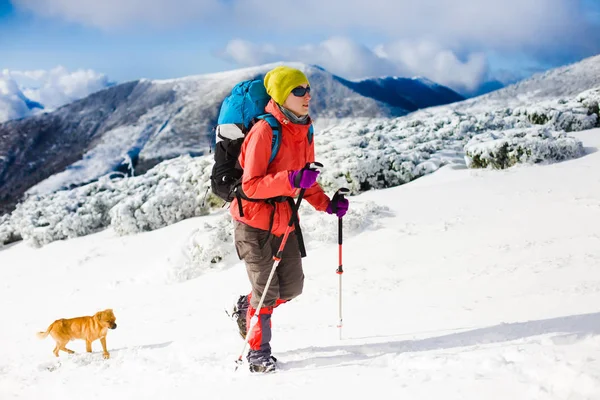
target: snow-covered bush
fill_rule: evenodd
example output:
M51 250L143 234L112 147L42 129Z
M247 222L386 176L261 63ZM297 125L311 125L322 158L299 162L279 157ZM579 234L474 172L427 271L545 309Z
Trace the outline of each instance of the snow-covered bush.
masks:
M10 214L6 214L0 217L0 248L7 244L9 244L13 242L18 241L22 239L21 237L12 224L10 220Z
M598 108L598 104L600 100L600 88L596 88L582 93L572 99L560 99L553 101L545 101L529 107L521 107L517 109L520 114L525 115L530 122L535 125L548 125L552 126L554 130L569 132L585 130L600 126L600 114Z
M600 87L583 92L572 98L548 100L525 106L498 106L494 103L474 103L470 106L451 105L421 110L403 117L390 119L345 119L317 131L315 136L316 160L325 164L318 180L330 194L340 187L347 187L354 194L371 189L378 189L400 185L432 172L447 164L465 164L473 168L486 167L505 168L518 163L537 163L547 161L558 161L583 155L582 146L576 139L567 137L564 132L576 131L600 126ZM159 228L193 216L203 215L224 204L207 190L212 162L212 156L193 158L185 156L161 163L144 175L116 180L104 178L94 183L71 190L31 197L18 206L11 216L0 220L0 243L7 243L22 238L34 245L42 245L51 241L85 235L111 226L121 235ZM189 256L196 261L202 258L217 259L219 255L196 249L200 253ZM181 272L180 276L193 276L196 271Z
M338 219L334 216L317 211L305 202L301 206L300 214L301 216L302 229L308 252L313 241L333 244L337 243L338 233ZM366 202L351 200L352 202L350 209L344 217L343 223L344 231L344 235L351 236L367 229L378 229L380 219L385 216L390 216L391 212L388 207L379 205L371 201Z
M506 154L510 157L496 166L501 167L511 166L516 162L527 162L558 161L582 155L581 144L575 139L566 137L563 133L600 127L599 103L600 99L600 88L586 91L571 99L546 100L529 106L509 107L490 109L481 104L470 108L461 108L452 105L421 110L403 117L385 120L356 119L330 127L316 135L317 159L326 165L320 177L320 183L330 191L345 185L354 193L370 189L378 189L402 184L434 171L447 164L464 163L465 147L472 138L487 133L491 135L480 136L478 140L496 140L499 132L508 132L510 142L495 142L490 146L498 146L499 154ZM518 132L523 133L523 138L517 139ZM481 167L476 161L471 167ZM540 129L546 134L539 135Z
M127 234L152 230L169 225L187 218L208 214L208 209L203 203L203 197L206 193L206 185L209 179L212 160L208 157L192 159L189 155L161 163L144 175L124 180L124 186L135 187L127 197L115 205L110 211L111 225L118 234Z
M497 169L502 169L510 167L518 163L537 163L551 161L560 161L582 156L584 152L581 142L562 133L553 132L545 128L531 128L529 129L517 129L501 132L490 132L474 136L465 147L465 160L468 168L482 168L491 167Z
M228 213L224 213L214 222L205 222L202 227L195 230L190 236L184 249L183 260L174 264L169 272L168 280L172 282L180 282L196 278L208 270L221 268L225 265L232 265L226 262L226 258L236 256L233 238L233 228L232 219Z
M204 222L203 226L193 231L184 247L182 261L173 264L168 276L168 282L180 282L193 279L211 270L223 268L227 265L232 265L238 259L234 244L232 219L228 213L222 213L217 216L212 216ZM303 234L309 253L313 242L328 242L332 244L337 243L338 228L337 230L338 219L334 216L319 212L303 201L300 212ZM370 202L353 202L351 209L344 218L344 234L349 236L369 228L376 228L381 217L390 213L389 208Z
M428 130L425 125L410 126L406 121L396 120L381 121L355 120L326 130L316 137L317 151L317 161L324 162L324 168L320 177L320 183L328 190L333 191L342 186L347 187L355 194L367 190L396 186L408 182L433 171L446 164L460 161L462 157L463 135L457 135L449 126L454 123L458 126L458 121L438 121L436 127Z
M75 189L55 192L47 195L38 195L32 196L18 206L11 216L10 223L26 241L35 246L40 246L54 241L86 235L104 229L111 224L119 234L125 234L160 228L181 220L207 213L208 208L202 206L202 199L210 171L210 159L206 157L193 159L187 155L161 163L142 176L119 179L102 178L98 181Z
M98 182L72 190L55 192L44 196L32 196L22 203L18 205L11 218L11 223L19 232L22 238L34 246L40 246L58 240L86 235L104 228L110 224L108 210L122 198L127 195L113 190L114 183L107 179L102 179Z

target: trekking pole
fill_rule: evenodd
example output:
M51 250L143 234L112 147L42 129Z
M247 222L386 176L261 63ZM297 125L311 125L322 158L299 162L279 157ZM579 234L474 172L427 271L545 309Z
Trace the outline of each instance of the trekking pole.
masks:
M243 356L246 350L251 332L258 321L258 316L261 309L273 276L281 260L282 254L292 228L296 219L300 204L303 198L306 189L301 189L296 203L292 210L292 215L289 222L277 252L273 257L274 263L264 289L258 305L250 321L250 325L247 332L242 350L236 362L236 366L234 371L237 371L238 367L243 364ZM304 169L311 170L316 170L324 166L316 161L312 163L307 163Z
M336 272L339 276L339 321L337 326L339 329L339 337L342 341L342 321L343 323L342 314L342 276L343 272L342 254L343 232L343 222L342 217L338 217L338 240L339 260L338 267ZM343 199L345 194L349 193L349 189L345 188L340 188L335 194L332 201L335 201Z

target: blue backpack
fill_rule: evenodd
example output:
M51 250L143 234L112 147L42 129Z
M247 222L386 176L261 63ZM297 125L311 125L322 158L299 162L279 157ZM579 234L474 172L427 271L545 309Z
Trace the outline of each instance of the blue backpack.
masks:
M211 175L211 189L214 194L228 203L238 196L250 201L241 191L240 183L243 171L239 164L238 159L243 141L254 124L259 120L265 120L270 126L273 132L271 155L269 162L273 161L279 150L281 139L281 127L279 121L272 115L265 112L265 108L270 99L264 86L262 78L239 82L232 90L230 95L225 98L221 106L218 118L218 124L215 129L216 138L215 143L214 164ZM312 124L309 129L308 138L310 144L313 139L313 129Z

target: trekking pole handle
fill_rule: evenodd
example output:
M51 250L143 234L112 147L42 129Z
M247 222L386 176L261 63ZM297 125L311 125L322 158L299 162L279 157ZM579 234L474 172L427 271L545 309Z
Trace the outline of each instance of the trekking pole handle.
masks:
M347 188L342 187L338 189L334 195L333 200L343 200L346 194L347 194L351 191ZM338 245L342 245L343 238L342 225L342 217L338 217Z
M338 221L338 234L339 256L339 263L338 268L336 272L341 275L343 273L342 258L342 254L343 232L343 218L339 216ZM333 197L333 201L342 200L345 198L343 197L351 191L347 188L342 187L337 190Z
M322 164L318 162L314 162L310 163L307 163L304 168L310 170L314 170L312 171L318 170L321 168L323 168L323 164Z

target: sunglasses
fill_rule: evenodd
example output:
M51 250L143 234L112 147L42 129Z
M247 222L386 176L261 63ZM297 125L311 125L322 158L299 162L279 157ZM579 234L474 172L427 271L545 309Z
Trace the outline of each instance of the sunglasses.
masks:
M311 88L309 87L311 86L304 87L300 86L291 90L291 92L294 96L298 97L302 97L306 95L306 93L310 93Z

